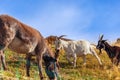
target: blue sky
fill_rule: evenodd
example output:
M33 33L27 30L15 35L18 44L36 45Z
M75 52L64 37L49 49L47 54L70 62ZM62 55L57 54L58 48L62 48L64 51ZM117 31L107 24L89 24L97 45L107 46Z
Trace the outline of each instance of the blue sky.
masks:
M116 40L116 39L120 37L120 0L0 0L0 14L7 14L16 18L22 22L33 27L34 28L40 31L43 36L46 37L50 35L58 35L56 36L63 35L63 34L68 36L66 37L69 38L76 40L79 40L83 39L87 40L91 42L95 42L95 44L98 40L98 37L100 34L104 34L104 38L109 40L110 41Z

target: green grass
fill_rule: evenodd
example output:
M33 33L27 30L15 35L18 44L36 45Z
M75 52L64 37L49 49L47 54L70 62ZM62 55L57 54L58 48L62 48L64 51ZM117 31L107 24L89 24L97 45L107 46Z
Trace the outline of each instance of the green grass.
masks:
M77 67L75 68L70 64L68 62L65 57L64 51L61 51L61 56L60 54L59 62L61 67L59 71L61 78L61 80L120 80L120 71L115 67L116 68L112 68L112 64L111 64L110 60L107 55L103 50L103 53L100 55L98 55L101 59L103 63L103 66L100 66L97 60L94 56L90 55L87 55L87 63L84 67L82 64L82 58L80 57L78 57L77 63ZM1 67L0 74L0 80L39 80L39 78L37 64L34 62L31 63L30 74L31 76L30 77L26 77L26 72L25 63L26 65L25 55L21 54L16 54L16 53L11 51L7 49L5 52L6 57L6 61L8 70L7 71L3 71L3 70ZM43 68L44 76L47 80L48 80L45 72ZM96 52L98 53L97 49Z

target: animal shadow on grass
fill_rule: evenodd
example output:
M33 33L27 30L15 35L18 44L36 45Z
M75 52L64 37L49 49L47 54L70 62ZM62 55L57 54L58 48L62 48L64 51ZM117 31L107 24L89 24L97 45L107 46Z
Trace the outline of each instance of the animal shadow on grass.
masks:
M14 60L12 60L6 61L8 67L11 66L17 68L21 67L25 67L26 65L26 59L22 58L24 59L21 58L20 59ZM31 59L31 65L36 65L37 67L37 63L35 59Z
M59 62L60 68L69 69L73 68L73 65L69 64L71 63L65 62Z

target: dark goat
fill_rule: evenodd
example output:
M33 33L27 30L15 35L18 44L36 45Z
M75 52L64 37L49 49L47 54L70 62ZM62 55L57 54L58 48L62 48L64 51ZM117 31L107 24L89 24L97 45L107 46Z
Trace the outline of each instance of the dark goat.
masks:
M116 46L112 46L107 43L106 40L101 40L103 39L103 35L102 35L99 40L97 45L96 48L100 50L100 54L101 52L102 47L107 53L107 54L111 60L111 62L117 66L118 66L118 65L120 61L120 47Z

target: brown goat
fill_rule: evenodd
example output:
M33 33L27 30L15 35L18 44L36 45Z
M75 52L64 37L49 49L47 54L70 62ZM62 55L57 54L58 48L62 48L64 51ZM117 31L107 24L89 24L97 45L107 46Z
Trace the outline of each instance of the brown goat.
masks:
M53 70L48 70L52 67L49 65L56 64L56 61L54 55L47 45L44 38L43 37L40 32L25 24L21 22L10 16L6 15L0 15L0 50L3 50L7 48L5 47L7 47L13 51L18 52L16 53L21 53L25 54L25 52L27 57L26 63L27 61L26 66L26 72L27 76L30 76L29 72L30 66L30 62L32 54L33 55L35 55L37 60L39 71L40 79L43 79L42 68L42 58L43 58L45 63L47 62L45 61L49 61L46 63L50 64L46 66L46 72L50 80L54 80L55 78L55 74L53 72L53 71L55 72L55 70L56 66L54 69L52 68ZM52 74L54 74L52 77L49 75ZM49 74L47 73L48 71L49 73ZM3 60L4 62L4 59Z

